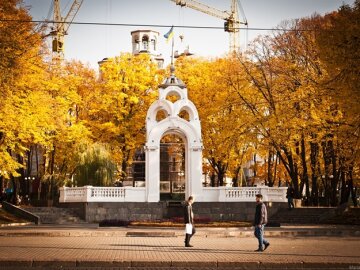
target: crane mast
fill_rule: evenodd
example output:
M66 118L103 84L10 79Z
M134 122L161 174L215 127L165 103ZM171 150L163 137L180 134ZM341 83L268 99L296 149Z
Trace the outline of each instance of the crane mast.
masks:
M188 7L201 12L209 15L215 17L225 20L224 25L224 30L229 33L229 48L230 52L238 52L240 49L240 43L239 30L241 24L247 25L247 22L241 22L239 18L239 11L238 13L239 7L238 0L232 0L231 5L231 11L222 11L204 4L198 1L194 0L169 0L182 7Z
M66 16L64 17L61 16L60 5L60 0L54 0L53 28L50 34L53 36L52 44L53 60L62 60L64 57L64 36L68 34L67 32L83 1L84 0L74 0Z

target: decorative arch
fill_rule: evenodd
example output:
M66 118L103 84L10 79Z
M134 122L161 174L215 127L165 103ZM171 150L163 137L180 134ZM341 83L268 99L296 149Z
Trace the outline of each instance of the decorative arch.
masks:
M163 110L164 109L160 109L156 111L156 119L155 117L156 122L159 122L167 118L168 116L168 115L167 111Z
M187 101L187 92L181 90L185 90L178 87L172 86L170 86L165 89L160 90L159 97L160 100L165 99L169 95L175 95L179 96L180 101L181 100L186 99Z
M191 101L187 100L180 100L175 104L174 109L174 113L177 115L182 111L184 110L188 112L190 119L190 121L194 121L199 120L198 114L197 110L195 106Z
M174 108L171 102L167 100L157 100L152 104L148 110L146 120L146 130L148 131L152 129L157 123L158 122L156 118L158 111L162 110L166 112L168 117L173 115Z
M146 142L145 146L146 158L146 169L145 173L146 185L146 200L149 202L158 202L160 199L160 141L162 137L168 134L175 134L182 138L185 145L185 196L194 195L198 201L202 201L202 185L201 181L202 175L202 147L201 128L197 110L195 106L187 97L187 90L179 79L173 75L166 79L159 89L159 99L152 104L148 111L146 121ZM158 122L156 120L156 113L161 110L167 111L168 115L166 118ZM189 121L179 117L179 113L184 110L189 113ZM174 103L170 102L166 97L175 94L180 98Z
M178 112L179 117L187 121L190 121L191 119L191 114L186 110L180 110L179 114Z
M150 50L149 49L149 36L147 35L143 35L142 38L142 49L146 51Z

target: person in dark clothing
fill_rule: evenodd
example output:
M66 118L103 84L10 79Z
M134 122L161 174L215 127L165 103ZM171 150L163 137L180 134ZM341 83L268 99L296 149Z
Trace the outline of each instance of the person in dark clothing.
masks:
M288 209L290 210L294 208L295 207L294 204L293 200L295 193L295 192L294 188L290 185L289 185L287 190L287 194L286 196L288 200Z
M262 195L257 193L256 198L256 207L254 223L255 231L254 229L254 234L257 239L258 239L259 245L258 249L254 251L261 252L265 250L269 247L270 243L265 239L264 238L264 228L267 222L267 211L266 206L262 201Z
M184 212L184 222L186 227L185 228L185 247L192 247L194 246L190 245L190 240L191 238L195 233L196 232L194 226L194 215L192 209L192 205L194 201L193 195L192 197L191 195L185 203Z

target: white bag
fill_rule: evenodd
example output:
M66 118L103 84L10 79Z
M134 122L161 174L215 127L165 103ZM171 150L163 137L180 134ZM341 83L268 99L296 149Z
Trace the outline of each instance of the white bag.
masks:
M193 227L192 224L188 223L187 222L185 230L186 234L192 234Z

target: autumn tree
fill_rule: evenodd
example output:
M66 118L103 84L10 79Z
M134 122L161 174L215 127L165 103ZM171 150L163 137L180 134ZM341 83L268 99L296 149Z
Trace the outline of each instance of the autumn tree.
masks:
M53 198L56 194L57 187L62 185L70 180L80 164L81 158L83 154L92 143L91 134L85 124L86 119L81 118L79 114L84 105L83 98L96 87L96 75L94 71L78 62L65 62L63 63L54 63L48 67L47 74L48 77L46 87L50 100L47 105L51 107L52 111L50 115L52 120L48 127L48 131L51 135L48 141L49 145L44 147L43 166L44 171L40 172L42 181L46 184L48 197Z
M338 173L334 176L340 178L341 184L341 203L346 202L350 193L355 205L356 201L356 195L354 191L356 176L359 176L359 139L360 117L360 77L359 60L360 50L358 45L360 36L360 1L356 0L353 6L344 5L337 11L326 15L318 21L318 25L319 31L317 31L316 42L319 48L320 58L326 66L327 70L330 75L328 79L324 82L329 90L328 92L335 102L334 106L342 113L342 117L340 121L333 123L338 127L336 132L333 136L338 142L337 147L339 151L336 154L338 158Z
M104 144L110 152L112 160L118 165L118 170L119 177L123 180L126 176L126 169L131 163L135 150L143 145L145 141L145 121L147 110L156 97L156 89L162 77L161 77L155 63L151 62L149 55L138 55L136 56L126 53L119 56L108 59L101 67L101 80L95 90L88 95L87 110L87 124L91 131L95 140Z
M46 76L45 69L41 57L42 47L42 43L40 35L33 31L33 24L29 22L31 19L26 10L20 6L21 1L13 0L9 1L2 1L0 5L0 16L2 20L0 23L0 54L2 60L0 66L0 158L1 177L11 178L15 194L18 192L17 187L17 181L14 177L23 176L19 179L23 179L26 152L32 143L39 143L46 145L50 135L47 128L51 117L51 108L43 104L48 104L49 98L44 91L44 83Z
M57 185L62 185L64 178L71 176L76 166L79 152L84 151L81 147L88 142L89 133L81 120L77 116L77 110L82 104L82 95L86 96L83 92L90 91L96 81L95 72L87 69L78 63L70 63L66 64L54 63L50 65L43 60L46 50L43 46L42 34L35 31L35 25L29 22L31 18L26 10L21 7L21 1L8 1L1 3L1 16L5 21L0 22L0 53L2 57L0 83L2 91L0 93L0 166L2 176L12 179L12 184L16 194L19 182L24 193L26 189L25 177L30 175L32 171L36 171L36 178L46 184L48 197L55 192Z
M284 22L272 36L259 37L253 44L248 52L248 57L239 56L239 60L251 83L250 87L245 89L235 88L239 98L258 121L253 127L258 133L258 148L268 149L268 155L261 154L269 161L271 157L276 155L285 167L299 198L305 189L306 199L312 198L314 204L318 203L319 191L323 191L328 204L337 205L337 192L340 176L345 174L344 169L345 156L351 159L354 155L349 154L347 140L352 137L353 148L357 153L356 132L352 132L350 138L346 128L353 125L346 118L346 113L342 110L337 101L329 92L338 91L336 95L340 95L339 89L331 88L330 81L336 80L331 72L321 59L321 51L316 42L316 33L315 28L321 24L323 18L317 15L315 17ZM268 162L268 170L275 164ZM244 76L237 71L239 78ZM270 173L267 177L271 182ZM346 141L344 135L348 137Z
M207 60L199 58L179 58L176 63L177 69L176 73L185 83L189 92L189 97L197 107L202 126L202 133L204 148L203 155L207 160L211 166L211 170L217 178L217 181L212 181L212 185L224 186L224 182L225 176L233 177L233 181L235 185L239 185L238 181L241 174L241 169L246 161L246 157L250 150L248 138L246 135L248 132L249 123L246 119L246 113L242 112L242 107L234 102L231 88L230 81L226 75L231 74L232 66L236 63L230 58ZM243 81L245 87L247 82Z
M267 148L268 154L262 156L267 157L268 181L272 183L271 174L271 168L277 164L273 159L279 158L287 171L298 197L302 194L303 187L306 187L306 196L310 199L310 187L306 149L306 143L313 130L318 130L322 123L319 116L320 112L330 106L323 94L325 89L319 85L326 72L319 62L317 52L314 48L313 33L302 30L309 28L305 20L295 20L283 24L273 37L268 36L262 37L255 41L249 52L249 58L238 57L253 86L243 91L237 91L240 98L247 105L247 109L252 112L254 117L259 119L256 129L259 134L259 146ZM281 32L282 28L295 30Z

